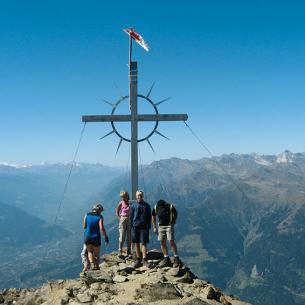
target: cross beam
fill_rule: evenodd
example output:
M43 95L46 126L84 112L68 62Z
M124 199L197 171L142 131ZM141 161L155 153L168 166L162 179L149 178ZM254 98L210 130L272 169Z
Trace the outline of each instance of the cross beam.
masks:
M133 118L138 122L143 121L186 121L188 118L187 114L166 114L148 115L150 114L143 115L139 115L139 114ZM82 121L85 122L128 122L132 121L132 116L130 115L83 115L82 117Z

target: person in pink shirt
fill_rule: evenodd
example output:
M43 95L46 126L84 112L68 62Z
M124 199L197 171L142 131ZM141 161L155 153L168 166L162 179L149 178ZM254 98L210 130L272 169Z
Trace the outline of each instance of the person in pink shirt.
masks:
M122 256L123 254L123 246L126 238L127 236L127 255L131 255L131 232L130 219L129 214L130 216L130 210L129 195L127 191L121 191L120 194L121 200L118 205L116 209L116 216L118 217L119 221L119 255Z

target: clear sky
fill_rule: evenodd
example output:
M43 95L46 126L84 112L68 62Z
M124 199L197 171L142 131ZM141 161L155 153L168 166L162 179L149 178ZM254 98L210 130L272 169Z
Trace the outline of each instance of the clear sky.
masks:
M138 60L139 70L139 93L145 94L152 83L156 84L151 96L155 102L167 97L172 99L158 107L161 113L188 113L190 125L215 155L226 153L245 153L276 154L286 149L296 152L305 151L304 135L305 131L305 5L303 1L94 1L31 1L2 0L0 4L0 94L1 111L0 132L0 162L18 163L65 162L72 160L82 126L81 114L108 114L112 109L99 99L118 100L118 91L128 95L127 61L128 57L128 38L121 28L134 26L150 45L152 50L149 54L136 45L134 49L134 59ZM207 155L186 128L182 122L160 123L159 130L172 139L168 141L156 135L151 138L157 154L152 153L146 143L140 146L143 163L174 156L182 158L196 159ZM128 158L128 145L124 142L119 153L115 156L118 139L113 135L102 141L98 139L111 130L109 124L101 123L87 124L78 160L84 162L99 162L111 165L125 165ZM125 125L120 127L123 133L129 133Z

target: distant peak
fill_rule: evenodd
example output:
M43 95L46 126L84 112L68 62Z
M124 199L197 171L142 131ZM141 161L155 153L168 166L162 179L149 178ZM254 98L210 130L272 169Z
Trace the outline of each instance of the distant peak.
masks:
M285 151L277 155L276 162L279 163L292 163L294 160L294 154L288 150L285 150Z
M16 168L23 168L30 167L33 165L29 164L17 164L5 162L0 162L0 167L1 165L4 166Z
M263 158L264 157L256 153L253 153L251 154L254 160L254 162L260 165L266 166L270 166L272 163Z

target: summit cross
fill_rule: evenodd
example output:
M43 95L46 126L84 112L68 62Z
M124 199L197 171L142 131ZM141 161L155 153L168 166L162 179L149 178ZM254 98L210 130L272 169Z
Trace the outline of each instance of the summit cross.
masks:
M152 89L152 87L146 96L138 94L138 77L137 62L131 60L132 50L132 39L135 39L141 46L141 43L134 37L140 37L145 44L144 49L148 51L148 46L140 35L136 33L134 29L127 29L131 32L124 31L129 34L129 95L122 97L115 105L108 102L113 108L111 115L82 115L82 122L111 122L113 130L111 132L104 136L105 137L113 133L120 137L120 141L117 152L123 140L131 143L131 186L132 190L131 195L132 199L135 199L135 195L138 188L138 142L147 141L153 151L149 138L155 133L166 138L166 137L157 130L159 121L186 121L188 118L187 114L159 114L157 106L168 99L166 99L158 103L153 103L149 97ZM143 122L151 121L155 122L155 127L149 135L142 139L138 139L138 122ZM138 97L147 100L154 108L156 114L138 114ZM131 139L127 139L120 134L115 127L114 122L131 122ZM130 114L122 115L115 115L115 110L119 103L128 98L129 99L130 109Z

